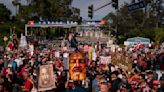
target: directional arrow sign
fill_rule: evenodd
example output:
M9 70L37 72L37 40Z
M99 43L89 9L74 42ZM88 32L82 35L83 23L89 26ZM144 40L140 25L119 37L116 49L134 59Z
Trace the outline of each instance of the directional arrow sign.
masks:
M135 3L128 6L128 10L131 11L137 10L138 9L146 7L145 6L145 5L144 1L140 1L140 2Z

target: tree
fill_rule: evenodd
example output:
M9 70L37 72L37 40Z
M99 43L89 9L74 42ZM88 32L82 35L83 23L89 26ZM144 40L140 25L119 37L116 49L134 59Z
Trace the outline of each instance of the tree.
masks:
M72 0L32 0L31 3L32 7L36 10L34 12L40 17L44 18L45 19L59 19L70 18L72 14L72 10L71 10L70 6L72 2Z
M33 19L35 20L41 18L44 20L44 19L53 20L76 20L78 19L80 14L80 10L76 8L72 7L71 6L72 0L27 0L28 4L26 5L20 5L19 8L19 14L17 14L17 19L25 19L23 20Z
M0 4L0 22L4 22L9 20L11 13L11 11L7 9L5 5L4 4Z
M117 27L117 35L119 35L119 37L123 39L127 39L127 38L136 36L149 37L151 39L156 40L154 39L155 35L151 35L149 31L152 31L153 34L154 32L153 30L155 29L158 22L158 16L157 16L154 14L158 11L157 6L155 1L155 3L151 3L147 2L145 8L133 11L128 11L128 4L126 4L117 11L117 15L116 13L110 13L103 19L109 20L107 19L112 19L113 21L114 22L110 25L112 25L111 27L115 29L116 25ZM150 8L147 7L149 6ZM120 39L119 41L121 41ZM123 43L122 41L121 43Z
M16 18L17 16L17 20L18 19L26 21L29 19L30 19L34 16L35 16L33 12L34 11L32 7L24 5L20 5L19 10L19 14L17 14Z
M164 29L160 28L161 29L156 29L155 32L155 40L157 44L164 42Z
M20 0L13 0L12 3L15 7L16 11L16 14L18 14L18 7L21 5Z

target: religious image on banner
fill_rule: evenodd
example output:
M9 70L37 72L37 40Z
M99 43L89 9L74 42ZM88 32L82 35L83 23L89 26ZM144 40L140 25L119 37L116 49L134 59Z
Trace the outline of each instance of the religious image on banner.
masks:
M86 76L86 71L85 58L83 54L79 52L75 52L71 54L69 60L70 58L69 63L69 79L72 80L85 80Z
M38 91L42 91L51 90L54 88L56 88L54 75L53 70L53 65L42 65L41 67L40 65L39 72L38 87Z

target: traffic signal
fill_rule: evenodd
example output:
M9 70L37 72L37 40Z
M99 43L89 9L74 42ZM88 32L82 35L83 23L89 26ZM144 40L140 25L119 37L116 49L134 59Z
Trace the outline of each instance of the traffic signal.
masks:
M89 6L88 7L88 18L89 16L92 20L93 16L93 5Z
M113 8L118 9L118 0L112 0L112 7L115 7Z

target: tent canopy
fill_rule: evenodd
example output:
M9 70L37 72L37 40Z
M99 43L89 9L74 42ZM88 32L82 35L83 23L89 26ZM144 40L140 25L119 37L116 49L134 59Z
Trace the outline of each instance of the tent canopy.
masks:
M150 43L150 39L141 37L133 37L135 38L130 38L126 40L129 42L143 42Z

